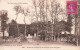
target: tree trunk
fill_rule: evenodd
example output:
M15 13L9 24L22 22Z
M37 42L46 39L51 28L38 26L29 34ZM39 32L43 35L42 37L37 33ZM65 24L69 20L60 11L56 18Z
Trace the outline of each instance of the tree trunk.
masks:
M24 37L26 37L26 20L25 22L26 15L24 18L25 28Z
M26 37L26 22L25 24L25 33L24 33Z
M3 40L4 38L4 30L3 32Z
M18 33L18 37L20 32L19 31L19 25L17 24Z
M35 6L36 17L37 21L38 23L38 16L37 12L36 1L34 6ZM38 34L38 26L37 24L37 28L36 37Z

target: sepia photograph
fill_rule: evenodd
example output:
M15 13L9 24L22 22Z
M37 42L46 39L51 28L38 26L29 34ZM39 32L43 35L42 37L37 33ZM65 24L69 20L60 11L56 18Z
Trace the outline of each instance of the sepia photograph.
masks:
M19 50L17 49L22 50L24 49L29 50L27 49L32 50L80 50L80 22L80 0L0 0L0 50Z

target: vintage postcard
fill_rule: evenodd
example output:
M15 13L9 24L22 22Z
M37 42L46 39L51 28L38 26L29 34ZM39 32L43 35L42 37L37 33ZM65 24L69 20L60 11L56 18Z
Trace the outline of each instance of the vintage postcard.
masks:
M0 50L80 50L80 0L0 0Z

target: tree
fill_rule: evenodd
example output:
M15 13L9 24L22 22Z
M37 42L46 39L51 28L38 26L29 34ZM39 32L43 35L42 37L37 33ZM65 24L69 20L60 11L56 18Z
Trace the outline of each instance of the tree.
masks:
M21 11L21 7L22 6L18 5L14 7L15 12L16 10L16 15L15 22L17 20L19 13L23 12ZM17 22L16 26L17 24L18 35L19 33L19 27Z
M49 14L48 9L49 8L48 1L46 0L33 0L33 4L35 12L34 11L36 20L38 23L40 21L44 23L44 22L48 22L48 12ZM37 28L37 33L39 29ZM38 25L36 26L38 27Z
M77 24L78 22L77 26L78 26L77 30L79 30L79 31L76 32L78 32L77 35L77 46L80 45L80 5L80 0L77 0L79 5L78 6L78 13L77 22L78 20Z
M57 22L58 24L58 18L61 14L62 16L63 9L60 4L61 3L56 2L53 0L50 1L50 3L48 3L48 0L36 0L38 1L34 0L33 0L34 10L35 8L35 12L36 16L35 14L37 20L37 22L39 18L40 20L39 21L44 22L48 22L48 18L50 17L52 22L52 32L53 34L55 31L55 35L57 30L55 30L56 26L55 28L55 25L54 28L53 27L53 24L56 25ZM48 30L47 27L46 25L46 29ZM53 29L54 29L54 32L53 33ZM44 25L44 27L45 27L45 26ZM37 30L38 30L38 29L37 28Z
M39 17L38 15L37 6L37 1L35 0L33 0L33 4L35 12L35 14L34 14L36 18L37 22Z
M6 10L2 10L0 14L2 15L0 15L1 21L1 29L3 33L3 40L4 38L4 33L6 32L3 32L7 29L7 25L8 17L7 16L8 14Z
M37 11L39 7L40 11L41 10L40 7L40 3L42 3L38 0L37 2L37 0L33 0L33 4L35 12L34 13L34 14L36 18L36 22L38 23L39 19L38 21L40 15L40 19L41 21L41 11L40 13L39 15L39 11ZM38 34L38 24L35 26L37 26L36 29L36 34Z
M26 9L21 9L22 11L23 16L24 14L24 20L23 20L25 24L25 30L24 35L26 38L26 31L27 33L26 27L27 29L26 25L27 27L26 22L26 17L28 14L29 13L30 13L28 8Z
M44 22L48 21L47 15L48 13L48 7L49 7L47 2L49 1L45 0L33 0L33 4L35 12L34 11L36 19L37 21L41 21Z
M72 22L73 16L72 18L71 14L68 14L66 26L65 30L66 28L66 32L67 31L71 33L72 28L71 27L73 26Z
M9 36L16 37L20 34L18 34L17 25L16 27L17 22L14 20L12 20L10 24L9 22Z
M47 0L40 0L38 1L39 5L38 3L39 13L40 21L44 22L48 21L47 15L48 13L48 5Z
M53 35L60 35L57 33L56 26L58 22L58 17L61 15L62 15L63 12L63 8L62 8L60 3L56 2L53 0L50 1L51 5L50 5L49 12L50 12L51 21L52 21L52 33ZM54 24L54 25L53 25ZM54 27L53 26L54 26ZM54 32L53 32L54 31ZM55 38L55 37L54 37Z

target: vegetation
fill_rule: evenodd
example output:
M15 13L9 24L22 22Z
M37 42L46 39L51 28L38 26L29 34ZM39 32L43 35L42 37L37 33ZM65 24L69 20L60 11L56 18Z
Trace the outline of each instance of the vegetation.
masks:
M2 10L1 13L0 17L1 19L1 29L3 33L3 38L4 40L4 36L5 30L6 30L8 25L7 26L8 16L7 18L8 13L7 10Z
M59 22L59 17L62 15L64 15L64 11L66 11L61 7L60 3L56 2L55 2L52 0L50 1L50 5L47 0L37 0L39 1L33 0L33 10L31 10L28 8L23 7L20 5L14 6L14 11L15 9L16 16L15 20L13 20L8 24L9 26L9 36L16 37L20 37L18 36L23 35L23 37L25 37L29 34L34 35L36 32L38 38L38 35L40 35L41 40L47 40L45 39L50 40L52 39L53 40L52 38L57 38L55 39L59 38L60 35L62 31L64 31L71 32L72 28L71 30L72 24L72 19L73 19L69 13L68 17L66 16L67 17L67 21L61 20ZM8 19L7 14L9 14L5 11L2 11L1 14L0 18L1 16L1 23L3 35L4 38L4 32L7 27L7 21ZM24 20L23 18L23 20L24 24L21 24L17 23L17 20L20 14L23 15ZM28 16L32 18L30 19L32 19L34 20L30 22L33 22L29 25L27 25L26 20L26 19ZM30 16L30 14L31 12L33 12L31 15L33 16Z
M12 20L10 24L9 22L9 36L16 37L20 36L19 35L17 29L17 25L16 27L17 22L14 20Z

